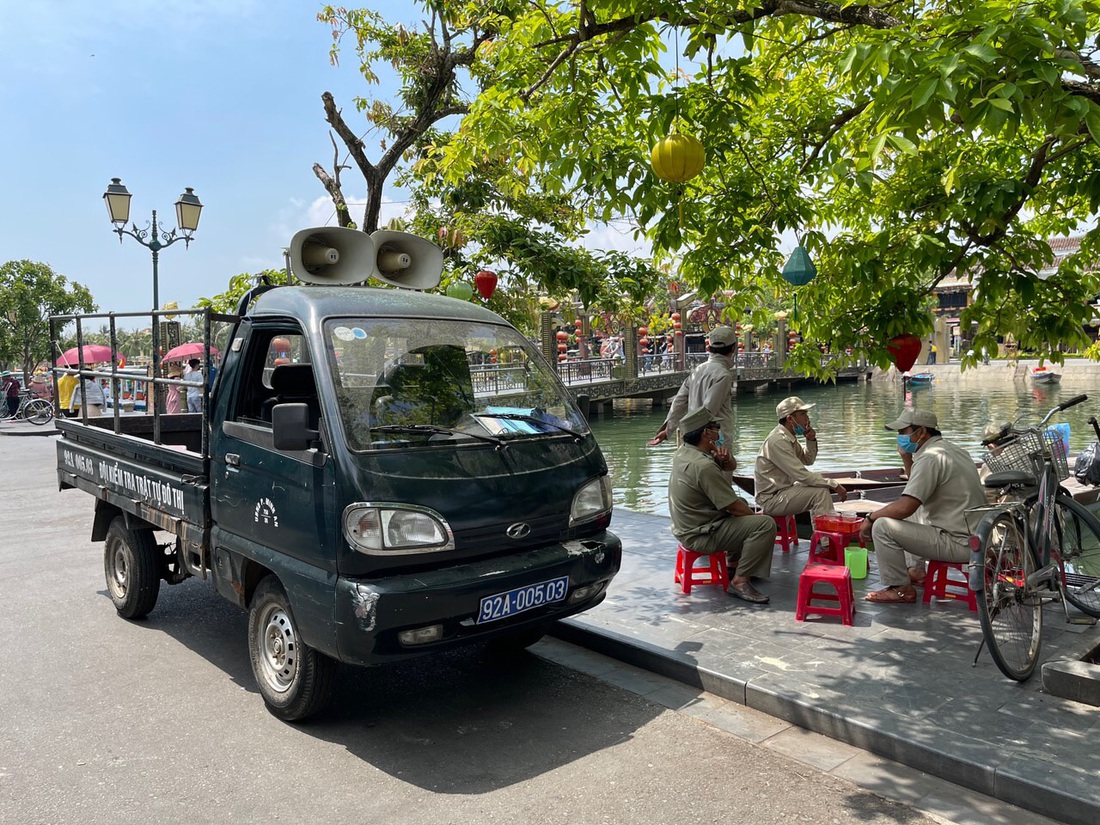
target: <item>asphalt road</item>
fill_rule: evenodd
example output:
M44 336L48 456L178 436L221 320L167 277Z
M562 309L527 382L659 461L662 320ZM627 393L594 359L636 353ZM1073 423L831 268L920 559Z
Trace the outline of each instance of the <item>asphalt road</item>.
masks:
M434 823L706 823L715 822L924 823L940 821L701 720L531 653L498 660L479 648L380 669L344 669L330 711L310 724L291 726L269 716L252 682L246 651L246 616L196 579L162 590L157 607L147 619L132 623L117 617L104 590L101 545L88 542L93 499L80 491L56 491L54 438L0 438L0 570L4 596L0 617L0 823L316 823L339 822Z

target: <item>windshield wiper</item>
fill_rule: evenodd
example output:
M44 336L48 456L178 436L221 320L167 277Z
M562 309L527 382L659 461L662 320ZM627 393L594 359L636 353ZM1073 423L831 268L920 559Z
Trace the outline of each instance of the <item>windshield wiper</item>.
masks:
M473 417L479 418L483 417L497 419L523 421L546 426L571 436L578 441L583 440L583 435L572 429L529 414L519 413L505 413L484 412L480 413L472 413Z
M466 436L472 439L494 444L498 449L505 449L508 445L501 439L491 435L456 430L435 425L419 424L389 424L370 427L370 431L432 435Z

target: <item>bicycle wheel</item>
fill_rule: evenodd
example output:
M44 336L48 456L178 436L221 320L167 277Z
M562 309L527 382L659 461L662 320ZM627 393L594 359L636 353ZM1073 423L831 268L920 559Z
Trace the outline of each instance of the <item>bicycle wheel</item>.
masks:
M1031 676L1038 662L1041 644L1042 612L1040 599L1027 587L1027 578L1035 569L1031 551L1017 521L1008 513L1001 513L996 516L982 550L983 566L982 589L977 595L978 613L985 640L995 664L1006 676L1017 681L1024 681Z
M53 417L53 409L51 404L47 401L43 399L37 399L27 403L22 411L24 419L35 425L43 425L49 422Z
M1100 618L1100 524L1087 508L1066 496L1059 496L1055 503L1058 560L1060 564L1065 597L1077 608L1089 615Z

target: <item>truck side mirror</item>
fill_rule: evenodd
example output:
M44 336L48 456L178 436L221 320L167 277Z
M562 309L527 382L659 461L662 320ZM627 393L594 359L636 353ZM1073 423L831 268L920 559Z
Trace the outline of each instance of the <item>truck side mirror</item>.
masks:
M279 451L301 451L310 448L319 437L319 431L309 428L309 406L304 403L284 403L273 406L272 413L273 446Z

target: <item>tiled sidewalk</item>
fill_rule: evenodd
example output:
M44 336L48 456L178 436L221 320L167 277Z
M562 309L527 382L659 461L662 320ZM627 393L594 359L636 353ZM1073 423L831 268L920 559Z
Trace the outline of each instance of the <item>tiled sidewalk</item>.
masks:
M624 565L603 605L560 624L554 634L821 733L1019 806L1074 824L1100 822L1100 749L1093 747L1100 730L1100 709L1043 694L1039 674L1023 685L1004 679L985 651L973 664L981 638L977 617L960 601L875 606L861 597L878 584L873 552L869 578L855 582L857 610L854 626L843 626L838 618L812 617L800 623L794 619L798 577L806 561L808 541L787 556L776 547L772 580L758 586L773 597L769 606L755 606L733 599L714 586L697 586L686 596L673 581L676 545L665 518L616 510L612 529L624 540ZM1060 606L1050 606L1044 613L1043 660L1078 659L1100 644L1100 628L1065 624Z

